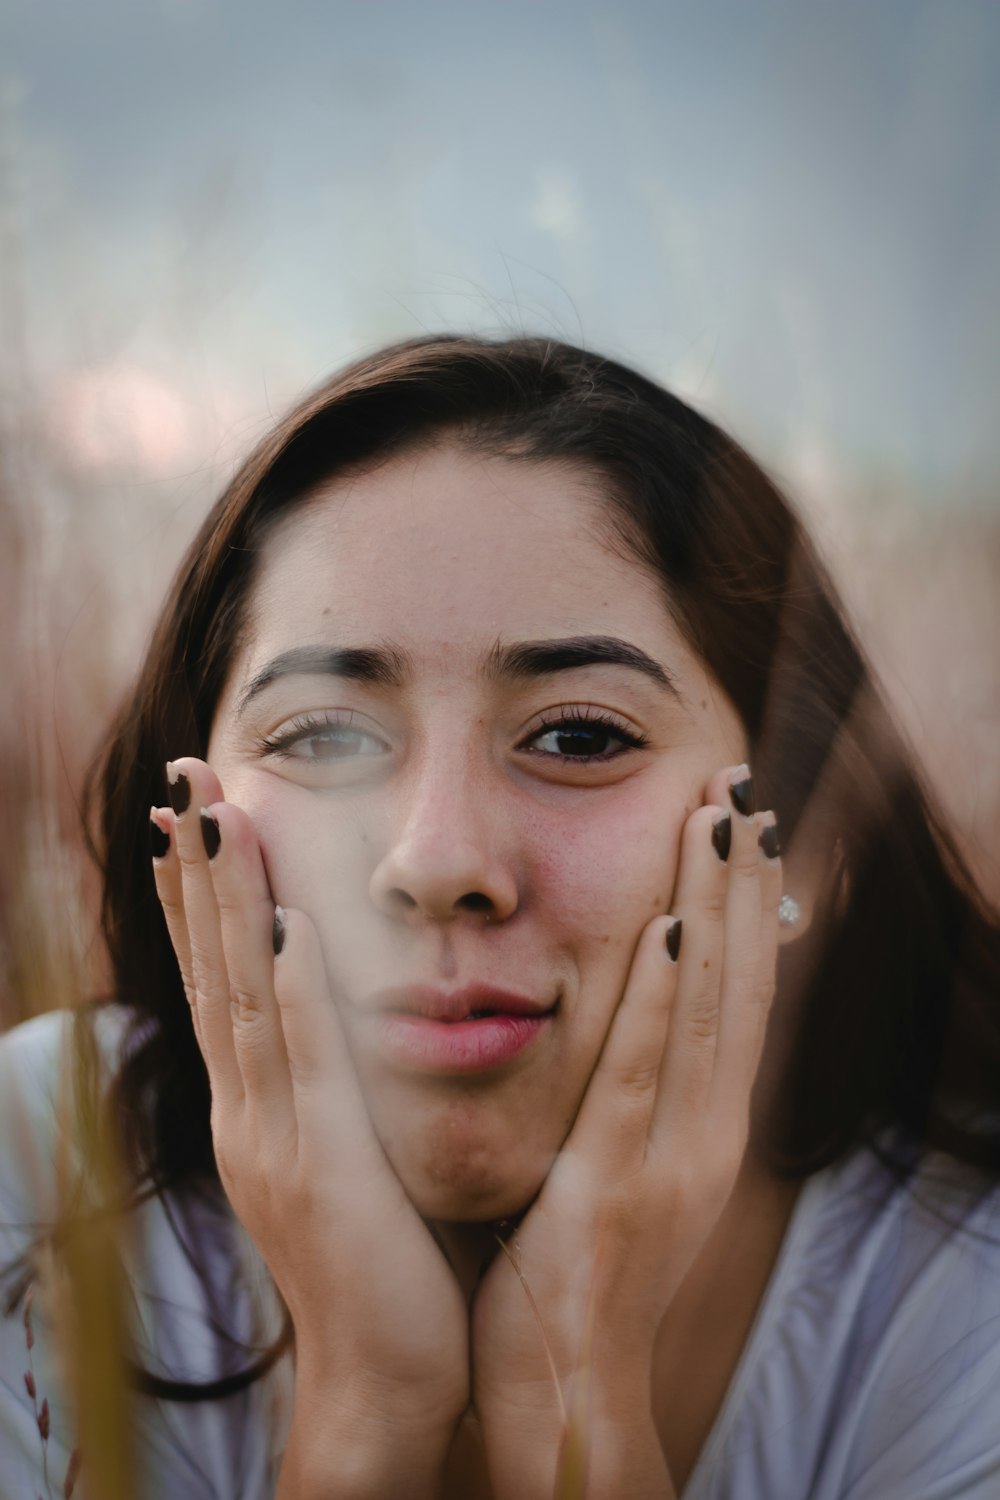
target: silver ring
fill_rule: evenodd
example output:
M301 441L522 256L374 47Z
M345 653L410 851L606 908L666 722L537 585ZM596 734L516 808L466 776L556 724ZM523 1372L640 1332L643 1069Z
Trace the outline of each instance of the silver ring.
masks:
M783 894L780 900L778 908L778 921L781 926L792 926L797 924L801 916L801 909L799 904L790 894Z

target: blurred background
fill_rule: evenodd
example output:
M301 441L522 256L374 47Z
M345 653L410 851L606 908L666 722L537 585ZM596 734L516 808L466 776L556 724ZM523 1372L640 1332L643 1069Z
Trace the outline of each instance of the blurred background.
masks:
M992 0L793 0L617 0L617 4L375 0L144 0L6 0L0 25L0 742L0 1026L79 997L100 982L93 883L79 837L78 801L83 773L140 652L167 579L210 500L277 413L352 354L425 330L548 333L617 355L667 383L734 433L776 478L811 523L885 686L988 894L1000 897L1000 172L1000 7Z

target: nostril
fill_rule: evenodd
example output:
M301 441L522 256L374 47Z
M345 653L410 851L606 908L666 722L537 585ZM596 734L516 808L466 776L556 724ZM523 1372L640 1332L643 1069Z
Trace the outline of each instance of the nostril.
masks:
M406 913L416 908L418 903L409 893L401 889L394 889L387 893L388 900L398 913Z
M490 912L493 904L489 897L477 892L472 892L461 899L461 904L469 910Z

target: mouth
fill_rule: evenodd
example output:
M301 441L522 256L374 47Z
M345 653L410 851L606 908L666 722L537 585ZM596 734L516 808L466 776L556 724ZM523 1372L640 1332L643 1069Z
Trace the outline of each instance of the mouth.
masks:
M381 992L375 999L373 1016L378 1048L388 1062L403 1069L440 1074L468 1074L497 1070L519 1058L553 1023L560 1001L541 1000L475 983L450 993L423 986L400 988Z
M383 991L374 997L371 1008L380 1013L406 1015L452 1024L501 1016L539 1017L551 1014L559 1000L542 1000L481 983L470 983L459 990L448 992L424 985L399 987Z

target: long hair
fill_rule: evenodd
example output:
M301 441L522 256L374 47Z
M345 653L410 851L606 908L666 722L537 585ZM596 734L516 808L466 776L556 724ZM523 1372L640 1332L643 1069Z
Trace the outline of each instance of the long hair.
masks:
M831 871L819 920L779 969L778 1003L792 1017L775 1068L774 1106L754 1122L756 1144L779 1174L802 1179L863 1144L883 1152L886 1126L920 1149L938 1148L990 1177L1000 1176L1000 928L980 903L954 843L936 818L824 570L794 513L770 480L732 438L658 385L613 360L550 340L434 336L397 344L351 364L292 411L252 454L208 515L178 571L134 687L118 717L88 787L94 850L103 872L102 923L113 975L111 999L130 1008L133 1039L107 1099L136 1188L194 1192L217 1189L208 1082L152 877L147 841L148 808L166 802L165 761L183 754L204 757L217 702L238 642L264 542L272 525L339 473L447 434L479 451L526 461L563 460L589 471L602 487L609 540L661 579L664 603L741 715L763 804L776 809L785 842L806 836ZM151 1389L183 1399L220 1390L155 1383ZM267 1363L257 1361L239 1379L251 1381Z

